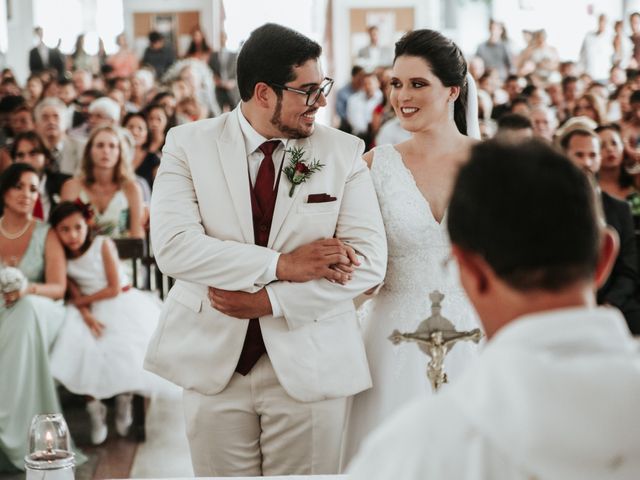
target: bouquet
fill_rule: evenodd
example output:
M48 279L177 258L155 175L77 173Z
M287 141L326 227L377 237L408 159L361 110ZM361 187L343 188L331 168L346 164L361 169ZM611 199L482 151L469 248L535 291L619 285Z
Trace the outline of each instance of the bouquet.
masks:
M27 280L23 273L19 269L12 267L5 267L0 270L0 292L4 293L8 293L16 291L20 291L25 288L27 284Z

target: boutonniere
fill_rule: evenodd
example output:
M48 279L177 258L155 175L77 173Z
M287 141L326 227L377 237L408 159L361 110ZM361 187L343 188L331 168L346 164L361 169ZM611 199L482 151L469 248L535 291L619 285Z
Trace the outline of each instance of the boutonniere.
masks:
M304 159L305 153L304 149L300 147L293 147L285 150L285 153L289 153L290 157L289 165L284 168L284 172L291 185L289 193L289 197L292 197L297 185L304 183L315 172L320 170L325 166L315 159L311 163L307 164Z

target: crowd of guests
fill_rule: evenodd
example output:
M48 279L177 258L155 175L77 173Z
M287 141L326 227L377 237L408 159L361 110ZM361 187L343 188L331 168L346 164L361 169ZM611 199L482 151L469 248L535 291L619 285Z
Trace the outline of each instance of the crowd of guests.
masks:
M149 35L150 44L141 60L128 49L124 35L118 36L119 51L112 56L87 54L79 37L74 54L65 58L58 50L38 45L29 54L31 74L22 87L8 68L0 76L0 268L16 267L26 276L25 288L4 293L0 306L0 380L4 392L0 400L0 471L22 469L27 447L26 432L34 413L60 411L57 382L73 393L86 397L91 423L91 443L104 443L108 433L105 399L115 397L115 430L125 436L132 423L132 393L152 394L167 386L142 369L143 358L160 313L160 303L133 288L125 264L119 261L114 239L146 237L149 219L149 201L166 134L172 126L212 116L234 107L238 100L235 88L235 56L226 49L213 53L199 28L195 30L189 50L179 59L156 31Z

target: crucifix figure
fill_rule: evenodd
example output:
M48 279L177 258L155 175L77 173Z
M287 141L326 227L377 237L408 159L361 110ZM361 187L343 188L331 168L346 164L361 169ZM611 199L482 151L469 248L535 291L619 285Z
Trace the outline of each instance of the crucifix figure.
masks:
M416 342L421 350L430 357L427 369L427 374L434 392L438 390L443 383L447 383L447 375L444 369L444 360L447 354L458 341L471 341L478 343L483 335L480 329L458 332L450 321L441 315L441 303L445 295L436 290L430 294L432 315L420 323L416 331L408 333L402 333L395 329L389 338L395 346L403 341L411 341Z

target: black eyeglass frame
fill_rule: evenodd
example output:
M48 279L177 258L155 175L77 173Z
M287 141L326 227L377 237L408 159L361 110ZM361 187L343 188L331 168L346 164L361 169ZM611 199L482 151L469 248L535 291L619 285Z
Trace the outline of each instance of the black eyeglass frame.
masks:
M287 86L274 83L268 83L270 86L302 95L307 95L306 104L308 106L313 106L319 99L321 94L327 97L332 89L334 82L333 78L325 77L323 80L321 85L316 88L308 90L303 90L292 87ZM311 103L311 98L315 92L315 98Z

